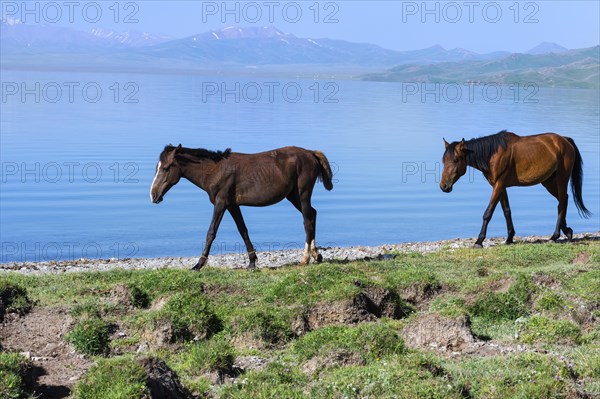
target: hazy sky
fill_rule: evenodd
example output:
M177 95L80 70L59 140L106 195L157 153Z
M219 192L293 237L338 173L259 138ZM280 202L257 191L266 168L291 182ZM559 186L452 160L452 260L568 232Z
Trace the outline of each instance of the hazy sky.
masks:
M460 47L479 52L487 52L496 50L525 51L543 41L555 42L568 48L578 48L596 45L600 40L600 1L467 1L369 1L365 0L335 1L168 1L160 0L138 1L73 1L74 6L67 6L65 1L3 1L1 14L23 19L29 24L37 17L43 22L86 30L99 27L123 31L133 30L160 33L179 38L231 25L252 26L272 25L287 33L292 33L301 37L317 38L324 37L377 44L383 47L398 50L412 50L439 44L446 48ZM56 17L56 3L60 8L60 18ZM98 3L101 15L97 17Z

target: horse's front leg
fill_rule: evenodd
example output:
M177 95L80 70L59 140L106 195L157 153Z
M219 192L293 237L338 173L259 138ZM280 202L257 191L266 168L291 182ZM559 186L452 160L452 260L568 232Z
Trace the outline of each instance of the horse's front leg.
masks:
M212 220L207 233L205 246L201 257L196 265L191 270L199 270L206 264L210 250L212 244L215 238L224 213L226 208L225 204L222 202L215 202Z
M481 230L477 240L474 245L474 248L483 248L483 242L486 236L487 230L488 225L492 217L493 213L502 193L506 189L503 187L495 186L492 193L489 204L484 213L483 218L483 222Z
M249 257L249 268L253 270L256 266L257 256L255 250L249 237L248 231L246 226L239 205L232 205L227 208L234 220L241 236L244 241Z
M506 220L507 228L507 234L506 244L513 244L513 238L515 234L511 213L508 197L506 189L502 192L500 197L500 201L504 214Z

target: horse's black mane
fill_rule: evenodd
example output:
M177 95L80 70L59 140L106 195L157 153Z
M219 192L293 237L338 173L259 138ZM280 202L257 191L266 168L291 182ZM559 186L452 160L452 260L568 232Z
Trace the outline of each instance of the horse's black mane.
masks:
M201 148L194 149L190 148L182 147L180 150L179 154L188 155L194 158L201 159L205 159L207 158L216 162L228 157L231 153L231 148L228 148L224 151L213 151ZM166 145L160 157L161 161L165 161L166 154L171 151L178 147L171 145Z
M465 142L467 164L483 172L489 172L491 156L497 152L500 145L505 150L507 147L506 139L508 133L505 129L495 134L472 139ZM446 152L454 153L454 149L458 142L456 142L449 145Z

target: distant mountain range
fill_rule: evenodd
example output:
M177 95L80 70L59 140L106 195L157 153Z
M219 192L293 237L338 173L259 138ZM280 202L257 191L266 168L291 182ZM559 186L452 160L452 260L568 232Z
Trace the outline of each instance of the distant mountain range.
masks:
M524 83L534 83L539 86L563 87L600 88L600 46L595 46L590 48L564 51L558 54L552 53L538 54L513 54L497 60L479 61L449 62L424 65L411 64L407 65L400 65L381 73L376 73L363 76L363 80L381 81L440 83L455 82L492 82L501 84Z
M170 39L169 37L138 32L132 32L118 33L113 31L95 28L88 32L51 25L33 24L26 24L10 19L3 19L0 23L0 47L3 55L20 54L75 53L94 53L149 46L161 43Z
M439 46L413 51L396 51L385 49L373 44L356 43L340 40L299 38L292 34L285 33L273 27L228 27L174 40L164 36L135 32L120 33L96 28L88 32L47 25L31 25L2 21L0 40L3 56L18 55L36 55L53 53L70 54L105 54L109 52L118 53L118 58L122 59L125 51L134 54L136 58L147 57L214 64L255 65L299 64L326 64L376 66L391 66L406 63L427 63L498 58L510 54L506 52L479 54L463 49L447 50Z
M593 81L591 70L597 57L592 50L585 52L590 60L580 59L579 54L554 43L542 43L521 55L500 51L482 54L459 48L447 50L440 46L411 51L394 51L372 44L322 38L300 38L271 26L255 27L243 27L231 26L179 39L144 32L117 32L96 28L88 32L48 25L32 25L13 20L2 20L0 26L1 67L7 69L32 68L36 69L127 70L183 70L198 71L217 68L310 66L314 68L355 67L382 72L368 75L364 79L393 81L405 79L431 81L464 75L460 70L475 68L473 76L494 76L494 71L501 71L504 64L509 71L536 68L563 68L570 59L572 66L560 72L573 75L573 80L584 79Z
M537 55L555 53L553 54L558 54L563 53L568 51L568 49L559 45L555 43L543 42L531 49L526 52L528 54Z

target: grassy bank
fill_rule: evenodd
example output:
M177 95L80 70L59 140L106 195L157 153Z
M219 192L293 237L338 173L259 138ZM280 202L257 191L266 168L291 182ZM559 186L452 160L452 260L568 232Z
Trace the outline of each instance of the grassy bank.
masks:
M408 253L386 261L335 263L254 271L207 268L200 273L169 269L145 271L128 270L32 276L9 273L0 276L0 305L7 314L1 337L5 352L0 352L0 396L14 398L32 395L36 382L27 381L31 366L52 369L51 361L68 362L82 353L92 362L75 380L62 382L79 398L143 398L151 389L147 360L164 361L164 366L176 373L183 386L181 394L229 398L378 398L383 397L420 398L518 398L600 397L600 248L596 240L566 244L523 244L478 250L445 249L429 254ZM17 339L19 320L41 316L64 320L65 330L58 338L69 351L44 361L31 360L6 352L27 350L26 331Z

